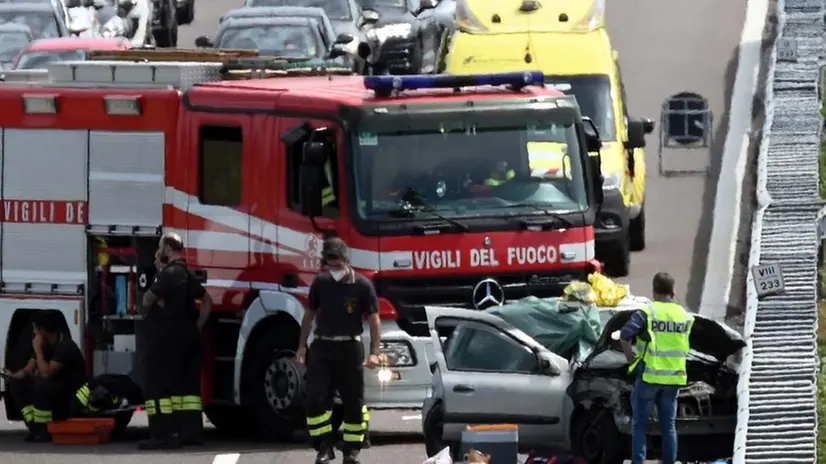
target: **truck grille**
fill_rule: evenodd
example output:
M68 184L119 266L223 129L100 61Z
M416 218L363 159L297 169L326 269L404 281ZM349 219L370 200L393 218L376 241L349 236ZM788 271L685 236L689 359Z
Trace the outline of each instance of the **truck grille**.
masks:
M474 276L418 277L409 278L401 277L376 277L376 286L378 295L386 298L392 302L403 317L410 317L419 312L417 309L427 305L434 305L473 308L472 294L475 287L480 281L489 278L496 280L504 290L506 301L516 300L529 296L535 296L541 298L559 296L566 285L575 280L584 280L587 276L584 272L554 273L516 273Z

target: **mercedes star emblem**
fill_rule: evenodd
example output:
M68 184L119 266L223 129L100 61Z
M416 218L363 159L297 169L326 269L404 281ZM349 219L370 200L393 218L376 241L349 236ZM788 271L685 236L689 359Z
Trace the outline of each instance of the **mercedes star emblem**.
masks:
M495 280L491 278L487 278L477 283L473 290L472 297L472 302L475 309L484 309L493 306L499 306L503 305L505 298L504 290L500 284Z

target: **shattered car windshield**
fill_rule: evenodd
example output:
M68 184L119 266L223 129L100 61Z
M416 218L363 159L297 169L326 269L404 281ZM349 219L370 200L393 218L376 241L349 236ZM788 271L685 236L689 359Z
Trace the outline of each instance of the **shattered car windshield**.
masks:
M555 212L583 211L588 207L577 132L573 124L544 123L540 125L485 128L452 123L430 131L379 133L359 133L353 140L359 216L369 220L392 220L392 214L398 210L400 202L415 200L445 216L473 216L498 215L516 213L518 209L534 210L538 207Z
M8 23L17 24L29 27L34 39L49 38L56 38L61 36L57 24L57 19L54 14L50 14L37 12L27 12L23 11L7 12L9 11L0 13L0 24L6 24Z
M316 40L313 30L309 27L278 24L271 26L241 27L234 27L226 29L222 36L219 44L220 48L251 50L258 50L263 56L277 56L289 58L310 58L318 56L320 47Z

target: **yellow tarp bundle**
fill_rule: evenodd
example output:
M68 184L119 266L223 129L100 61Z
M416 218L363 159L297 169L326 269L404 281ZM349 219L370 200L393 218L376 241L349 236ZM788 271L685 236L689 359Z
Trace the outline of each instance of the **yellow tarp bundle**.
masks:
M588 276L588 282L573 282L564 288L564 296L566 300L578 301L603 307L616 307L628 294L628 288L624 285L618 284L601 274L597 273L593 273Z

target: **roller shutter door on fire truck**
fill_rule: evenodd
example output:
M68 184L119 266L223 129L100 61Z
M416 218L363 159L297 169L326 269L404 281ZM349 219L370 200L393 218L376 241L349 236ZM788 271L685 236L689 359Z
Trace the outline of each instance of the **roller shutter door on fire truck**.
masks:
M4 129L2 143L2 193L3 207L1 273L0 277L9 289L23 284L35 289L43 285L80 285L86 281L86 264L87 180L88 130Z

